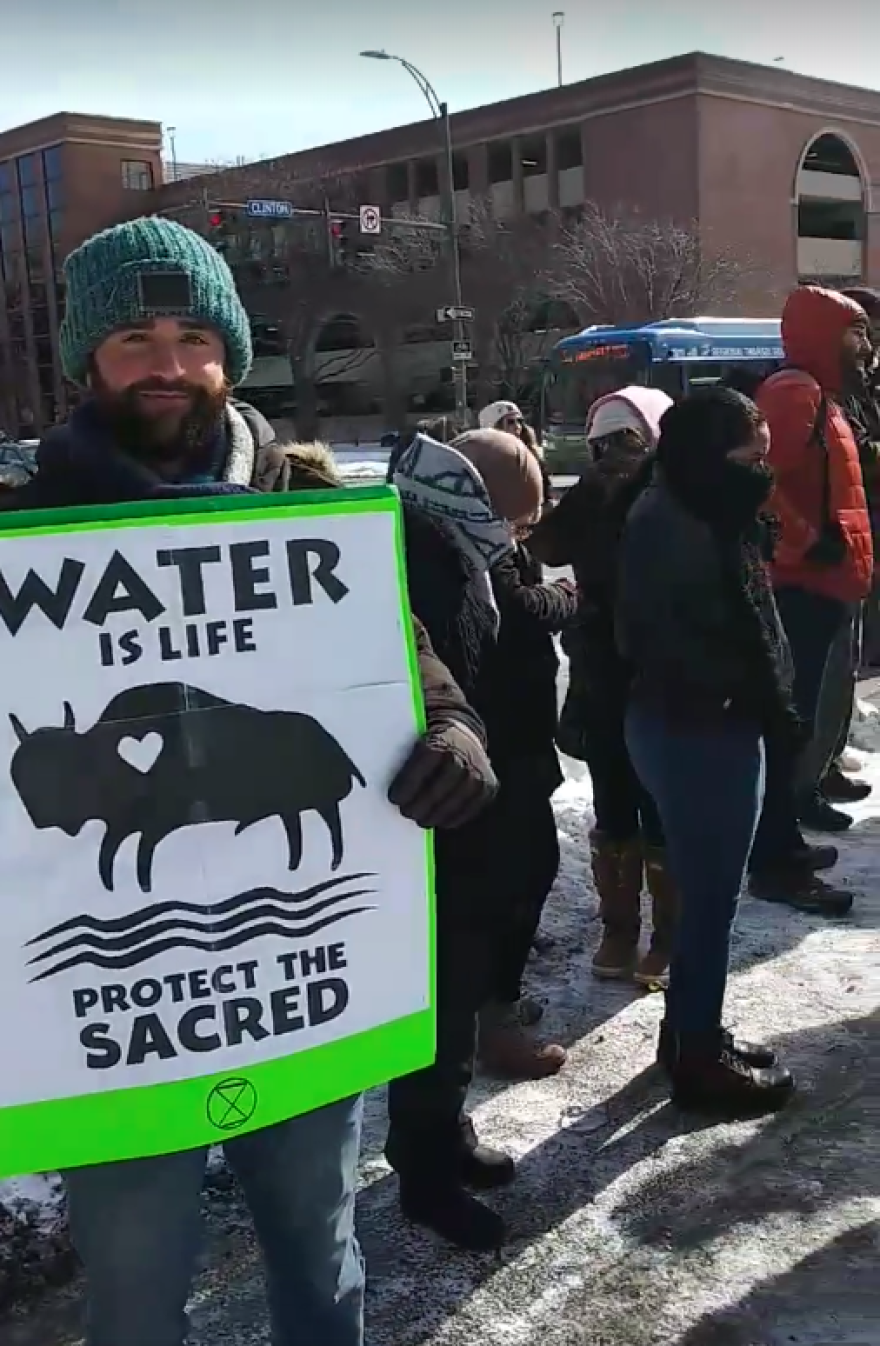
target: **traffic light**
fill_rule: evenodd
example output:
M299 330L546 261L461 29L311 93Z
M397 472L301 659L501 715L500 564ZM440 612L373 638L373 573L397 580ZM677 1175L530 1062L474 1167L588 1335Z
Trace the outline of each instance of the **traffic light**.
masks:
M330 217L328 221L328 252L329 262L332 269L344 269L352 265L355 259L355 241L351 227L354 221Z
M229 250L232 239L234 224L229 212L221 208L211 208L208 214L208 237L213 247L219 252L224 254Z

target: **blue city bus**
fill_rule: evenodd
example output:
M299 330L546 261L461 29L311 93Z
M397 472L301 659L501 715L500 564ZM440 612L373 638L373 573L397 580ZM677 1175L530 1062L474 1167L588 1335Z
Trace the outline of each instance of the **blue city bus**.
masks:
M719 381L736 368L745 366L764 377L780 365L783 355L779 320L698 317L693 319L672 319L635 326L593 326L560 341L546 357L542 387L541 427L548 464L555 472L580 472L586 460L585 425L587 410L598 397L633 383L659 387L676 399L691 389Z

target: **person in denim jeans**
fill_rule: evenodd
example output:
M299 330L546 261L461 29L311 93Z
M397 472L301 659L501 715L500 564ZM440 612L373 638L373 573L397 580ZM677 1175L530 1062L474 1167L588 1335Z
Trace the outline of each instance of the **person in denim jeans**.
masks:
M358 1096L227 1142L223 1151L244 1192L264 1254L273 1340L279 1346L363 1346L364 1268L354 1229L356 1176L363 1102ZM88 1271L88 1346L183 1346L187 1333L186 1304L195 1270L201 1235L201 1192L208 1150L198 1149L138 1160L80 1168L65 1173L73 1241Z
M732 926L764 793L764 734L796 734L800 727L791 707L791 664L766 567L764 528L757 515L772 489L772 475L766 465L769 431L755 404L734 389L712 388L696 393L667 411L662 420L654 480L628 513L620 550L616 620L619 647L631 674L625 738L635 769L657 805L666 839L668 860L680 901L658 1058L671 1077L673 1098L680 1106L731 1117L776 1110L790 1098L794 1082L769 1048L739 1041L722 1025Z

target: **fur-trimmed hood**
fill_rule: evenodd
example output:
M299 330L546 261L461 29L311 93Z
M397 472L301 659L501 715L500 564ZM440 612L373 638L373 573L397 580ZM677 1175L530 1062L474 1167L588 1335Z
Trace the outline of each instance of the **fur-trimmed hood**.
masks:
M318 488L322 485L337 487L343 484L338 465L329 445L319 441L295 442L277 445L288 461L292 478L311 478Z

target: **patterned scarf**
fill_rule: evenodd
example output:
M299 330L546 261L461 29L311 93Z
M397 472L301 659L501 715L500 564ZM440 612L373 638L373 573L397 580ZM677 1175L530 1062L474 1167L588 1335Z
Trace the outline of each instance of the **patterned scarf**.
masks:
M418 433L398 461L393 476L393 482L404 501L440 522L452 537L472 573L486 573L496 562L513 549L512 529L507 522L498 517L483 479L472 463L453 447L440 443Z
M514 548L512 527L497 515L482 477L472 463L455 449L418 433L399 459L393 473L393 482L405 503L431 517L450 537L463 559L468 570L495 614L497 632L500 621L489 574L490 569Z

